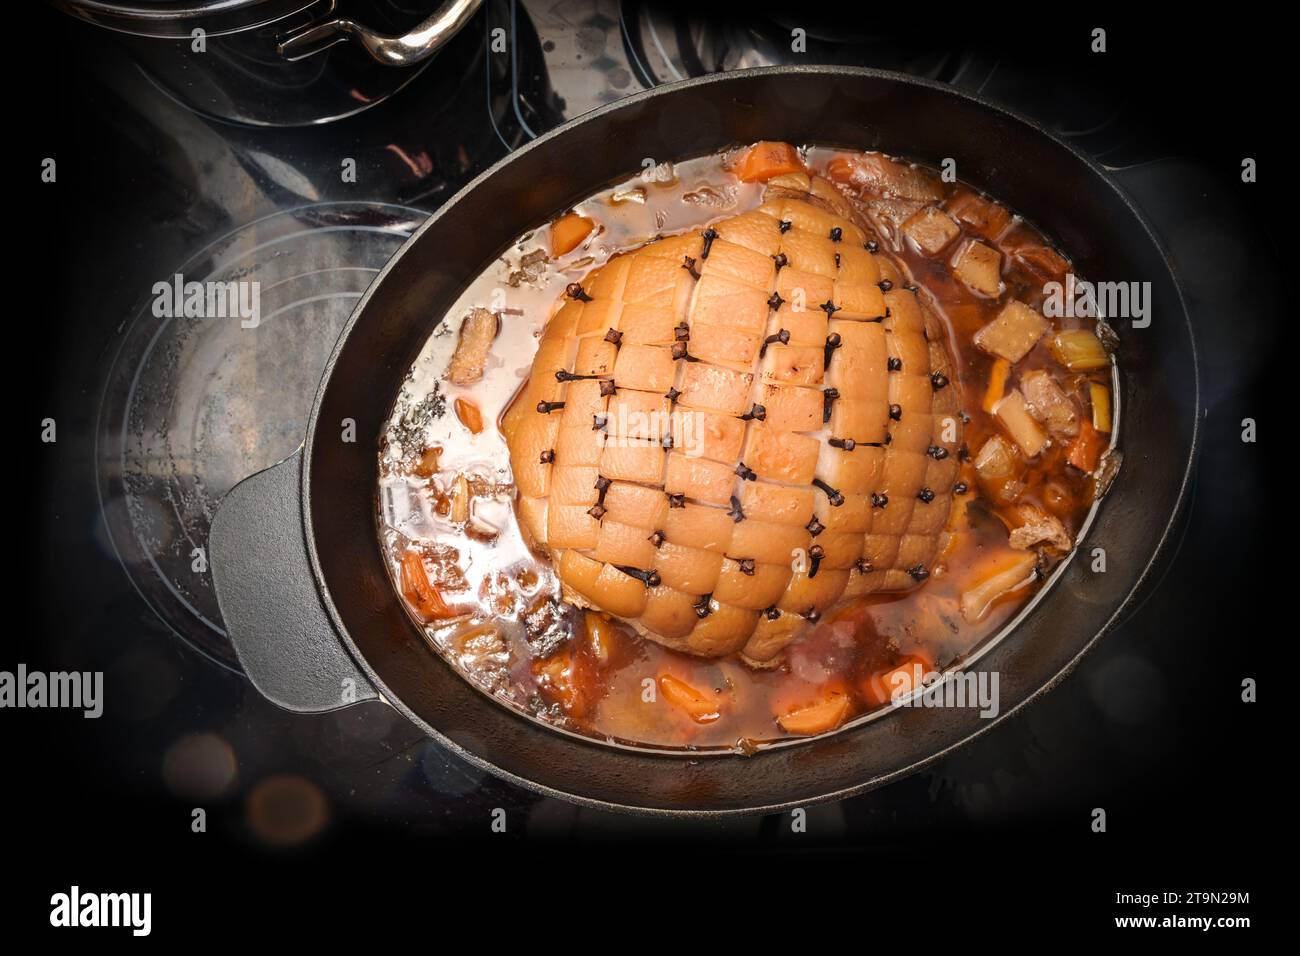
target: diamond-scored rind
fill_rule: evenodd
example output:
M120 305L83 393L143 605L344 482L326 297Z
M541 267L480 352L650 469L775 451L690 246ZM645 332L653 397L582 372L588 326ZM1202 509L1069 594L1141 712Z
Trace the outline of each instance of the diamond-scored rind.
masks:
M868 234L833 185L796 173L770 181L761 207L614 257L572 288L543 331L529 380L505 416L521 521L537 545L550 553L568 599L608 611L665 646L709 658L736 653L762 667L845 597L912 588L928 574L951 510L960 443L959 395L944 332L892 258L866 249Z

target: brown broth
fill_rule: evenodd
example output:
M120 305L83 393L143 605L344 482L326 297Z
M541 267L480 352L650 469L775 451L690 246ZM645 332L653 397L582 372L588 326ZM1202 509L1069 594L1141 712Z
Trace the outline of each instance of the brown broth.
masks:
M998 600L981 620L969 623L960 612L959 597L982 567L1008 552L1007 525L1013 505L1029 504L1059 518L1074 541L1094 505L1094 478L1064 464L1064 442L1056 442L1017 475L1014 503L981 486L969 460L960 469L970 492L956 499L948 542L929 579L910 592L879 594L843 602L786 651L778 667L759 671L732 659L707 660L684 655L644 639L609 617L559 604L557 579L548 562L531 552L514 517L508 449L496 424L529 371L538 335L567 286L621 250L758 206L763 186L740 183L725 168L731 156L722 154L680 162L667 181L630 180L598 193L574 208L600 225L589 242L554 262L540 260L535 250L547 248L548 226L526 234L470 284L446 317L430 316L434 331L403 384L381 444L379 533L401 594L400 557L415 547L434 586L461 616L430 625L405 601L433 648L465 677L498 700L551 725L597 739L658 749L747 753L790 737L775 716L821 699L828 686L846 691L852 704L842 728L885 706L881 676L896 666L922 662L927 670L959 666L1009 623L1063 555L1046 556L1038 581ZM964 234L946 248L955 250L966 236L983 238L1003 250L1005 293L998 299L981 298L949 273L949 253L929 258L885 224L877 224L882 243L904 264L948 330L966 416L963 439L971 454L1002 427L981 406L993 359L972 345L972 336L1013 296L1037 308L1046 282L1069 264L1052 253L1044 237L1017 216L982 227L959 220ZM463 389L443 379L461 318L476 306L503 314L484 379ZM1009 388L1028 370L1050 368L1087 418L1087 383L1113 384L1114 366L1087 373L1066 373L1047 352L1045 337L1014 369ZM661 679L665 674L718 696L717 718L701 723L665 698ZM947 185L941 206L951 212L987 200L961 182ZM474 403L485 425L472 435L454 411L457 399ZM841 151L814 147L803 151L811 171L822 172ZM1054 330L1092 323L1087 319L1054 320ZM420 459L429 447L439 449L436 469Z

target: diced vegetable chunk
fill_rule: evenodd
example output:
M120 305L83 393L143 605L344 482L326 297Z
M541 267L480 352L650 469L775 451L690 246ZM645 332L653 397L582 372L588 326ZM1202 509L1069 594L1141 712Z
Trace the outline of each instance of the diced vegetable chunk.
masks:
M584 626L588 643L595 661L602 666L608 665L613 658L617 648L618 640L617 628L607 616L587 609L584 616Z
M1058 363L1073 371L1083 371L1106 367L1109 363L1109 358L1099 339L1091 331L1083 329L1060 331L1051 340L1049 348L1053 356Z
M933 255L939 252L960 234L960 227L944 212L933 206L927 206L908 219L902 226L903 232L916 243L918 247L928 255Z
M1037 557L1033 552L1009 552L995 557L978 570L974 583L961 594L960 603L962 615L969 622L973 623L982 619L998 599L1027 585L1034 580Z
M470 500L471 496L468 481L464 474L460 474L452 481L449 517L452 521L458 524L464 524L469 520L470 510Z
M1109 433L1112 429L1110 391L1106 386L1098 383L1090 383L1089 388L1093 427L1100 432Z
M459 420L471 433L476 435L481 433L483 429L482 413L475 403L463 398L457 398L454 403L455 412Z
M430 446L423 451L412 470L415 475L422 478L431 478L439 469L439 463L442 450L440 446Z
M906 655L895 667L871 675L859 684L862 694L868 704L878 707L906 698L923 685L925 676L933 670L933 662L923 655L918 653Z
M1078 433L1079 423L1079 412L1073 400L1068 397L1050 373L1041 369L1026 372L1021 379L1021 388L1028 410L1033 417L1044 424L1054 436L1072 437Z
M980 478L989 482L997 482L1013 477L1019 465L1019 457L1014 446L1000 435L992 435L981 447L974 460L975 469Z
M810 735L824 733L834 729L843 722L849 711L850 697L839 688L829 688L824 691L822 700L795 709L779 716L778 721L783 729L788 733L798 735Z
M968 192L962 194L947 204L949 213L960 221L968 225L981 235L990 240L995 239L1005 231L1011 220L1011 215L1006 208L996 203Z
M991 413L994 406L1004 395L1011 368L1010 362L1003 358L997 358L992 365L982 407L985 412Z
M402 592L419 615L426 621L445 619L457 616L457 612L447 605L436 588L429 579L421 554L415 550L409 550L403 554L400 565L400 584Z
M713 693L698 690L686 682L670 674L662 674L658 681L665 700L685 713L696 723L710 723L718 719L721 709L719 699Z
M1022 394L1019 390L1013 389L994 406L993 413L1000 421L1026 457L1034 458L1049 444L1048 436L1029 413Z
M449 364L447 378L455 384L464 386L476 383L483 377L490 348L500 328L499 316L486 309L475 307L463 321L459 330L457 346Z
M1107 444L1106 439L1086 420L1081 426L1079 434L1066 448L1066 459L1069 464L1083 472L1090 473L1096 470L1102 452Z
M644 205L646 201L647 195L645 188L640 186L619 190L612 193L609 197L608 201L610 205L617 206L623 205L627 203L634 203L640 205Z
M589 712L597 693L592 668L581 655L575 654L571 647L564 647L548 659L536 661L532 664L533 673L541 679L542 685L570 717L582 718Z
M1014 299L1006 305L995 318L976 333L973 340L976 346L986 352L1004 358L1013 364L1025 357L1049 329L1050 323L1036 310Z
M796 149L787 143L762 141L756 144L748 150L735 167L735 174L744 182L765 181L779 175L805 172L805 167Z
M1001 273L1002 257L999 251L981 242L974 240L969 240L961 246L952 263L953 271L960 281L973 291L981 295L992 298L998 296L1002 290Z
M571 251L587 238L594 228L595 224L593 220L571 211L554 222L551 228L551 245L552 255L558 257Z

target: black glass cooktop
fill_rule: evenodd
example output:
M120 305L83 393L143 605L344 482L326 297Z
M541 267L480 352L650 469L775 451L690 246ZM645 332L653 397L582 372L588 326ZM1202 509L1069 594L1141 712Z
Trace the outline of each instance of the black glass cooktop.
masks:
M238 847L352 847L365 840L486 833L491 809L507 808L515 836L719 838L737 847L853 847L888 858L953 839L1086 841L1089 808L1103 805L1163 849L1184 847L1186 826L1206 802L1230 805L1265 752L1257 712L1237 707L1221 673L1246 676L1272 654L1260 646L1268 608L1243 596L1263 593L1264 457L1240 439L1241 419L1261 416L1280 334L1280 224L1269 216L1269 185L1243 186L1240 159L1276 148L1255 111L1178 51L1186 38L1114 23L1105 57L1088 52L1089 22L993 29L979 23L913 27L860 7L807 14L757 5L740 10L608 0L491 0L429 67L391 99L342 122L291 129L244 128L194 114L158 87L106 33L46 9L32 14L61 51L44 84L22 88L20 122L41 144L26 151L58 156L58 186L24 187L41 201L35 267L45 290L19 323L41 372L23 400L28 420L56 419L58 443L35 450L36 495L22 510L27 539L38 545L21 563L23 626L9 656L51 669L104 670L115 700L102 720L26 723L20 753L37 769L32 799L61 814L89 793L144 835L192 805L210 807L209 830ZM226 640L206 569L196 564L216 503L235 482L293 452L335 335L372 276L424 217L489 164L570 118L648 87L720 70L798 62L866 65L929 77L1024 112L1105 164L1155 224L1182 280L1205 364L1205 444L1192 507L1160 585L1065 683L1022 715L920 773L868 795L810 810L809 835L795 838L782 818L667 826L571 807L482 775L378 702L312 718L279 712L246 684ZM158 322L147 308L153 283L181 272L189 278L258 277L277 334L248 341L198 321ZM90 841L110 853L129 845L127 834L99 832ZM1207 826L1201 838L1227 846L1233 834ZM491 51L496 30L510 37L505 55Z

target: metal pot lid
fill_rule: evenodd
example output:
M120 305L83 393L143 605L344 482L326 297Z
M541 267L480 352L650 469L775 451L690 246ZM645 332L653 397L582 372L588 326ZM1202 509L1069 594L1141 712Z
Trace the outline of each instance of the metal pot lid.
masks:
M113 550L138 592L171 630L202 654L228 666L237 666L214 597L206 558L193 550L206 548L210 520L219 500L239 481L291 454L300 443L322 370L339 332L372 279L427 215L420 210L389 204L351 201L313 204L273 214L235 229L158 277L167 284L179 273L184 282L247 282L258 288L259 317L253 328L236 319L155 315L153 300L147 301L121 334L104 387L97 428L98 483L104 521Z
M311 10L314 18L334 12L335 0L135 0L131 2L112 2L108 0L53 0L56 6L68 13L98 26L133 35L177 39L189 38L197 28L212 36L254 29L306 10Z

